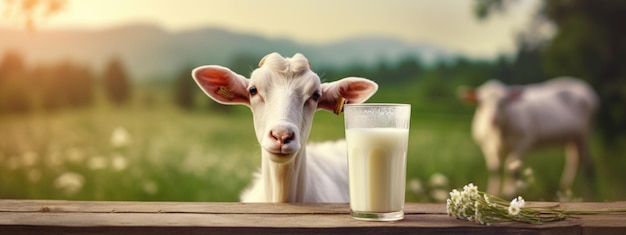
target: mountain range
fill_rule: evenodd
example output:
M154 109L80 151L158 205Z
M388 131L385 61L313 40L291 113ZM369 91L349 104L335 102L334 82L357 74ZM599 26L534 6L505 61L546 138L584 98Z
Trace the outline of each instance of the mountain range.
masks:
M298 52L303 53L315 67L336 67L358 64L368 66L383 61L391 63L408 56L412 56L426 63L430 63L455 57L456 53L437 46L425 43L408 43L397 39L374 36L365 36L352 38L327 44L306 44L287 39L275 39L249 34L229 31L221 28L210 27L179 32L169 32L155 25L147 24L135 24L101 30L44 30L32 32L21 30L0 29L0 56L10 50L19 52L29 65L69 60L90 66L99 72L112 57L119 57L123 62L134 79L167 78L179 72L182 68L208 64L229 65L237 55L255 56L259 59L266 54L276 51L288 57Z

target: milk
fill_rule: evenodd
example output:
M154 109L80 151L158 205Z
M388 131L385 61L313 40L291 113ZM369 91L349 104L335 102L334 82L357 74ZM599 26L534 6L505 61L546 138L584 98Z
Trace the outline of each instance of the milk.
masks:
M348 145L348 152L350 199L350 206L353 211L370 212L391 212L402 211L405 197L406 154L409 133L408 129L390 128L351 128L346 130L346 138Z

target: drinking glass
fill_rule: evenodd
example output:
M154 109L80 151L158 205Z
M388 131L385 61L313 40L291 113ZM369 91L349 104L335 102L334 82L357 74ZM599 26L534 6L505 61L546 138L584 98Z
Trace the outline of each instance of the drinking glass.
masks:
M369 103L367 104L345 104L344 109L345 129L346 135L348 158L350 202L351 216L359 220L382 221L393 221L402 219L404 215L403 211L405 198L406 160L409 134L410 112L410 104Z

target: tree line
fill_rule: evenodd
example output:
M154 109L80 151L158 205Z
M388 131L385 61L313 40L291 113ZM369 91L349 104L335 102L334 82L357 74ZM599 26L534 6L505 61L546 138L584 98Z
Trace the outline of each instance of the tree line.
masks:
M21 54L17 52L10 51L5 53L0 62L0 113L23 113L38 110L49 111L64 108L71 108L84 107L93 104L97 88L101 86L107 99L113 104L122 105L130 101L131 84L130 79L123 64L119 58L111 58L102 75L97 75L88 66L67 60L52 64L42 64L31 67L27 66L25 61Z

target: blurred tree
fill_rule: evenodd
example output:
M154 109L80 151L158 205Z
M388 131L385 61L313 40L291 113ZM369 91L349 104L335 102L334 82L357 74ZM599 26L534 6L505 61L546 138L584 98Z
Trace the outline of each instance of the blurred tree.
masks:
M195 97L196 91L200 90L195 83L193 79L190 74L191 74L192 68L188 67L188 68L182 70L177 77L174 92L174 101L176 105L184 109L189 110L194 108L195 104Z
M131 95L131 83L122 62L119 58L115 57L110 60L105 70L103 79L106 96L108 97L108 99L114 103L119 105L127 103L130 99Z
M14 51L6 51L4 56L0 63L0 78L4 77L5 79L10 76L16 74L24 74L26 70L25 62L22 57L18 52Z
M618 139L626 135L626 81L626 31L623 26L623 22L626 22L626 1L614 0L555 0L553 1L544 1L535 17L553 23L557 30L553 38L547 42L541 53L542 65L549 77L568 75L579 77L587 80L598 93L601 106L596 119L606 143L615 144ZM476 0L476 15L480 18L486 18L493 12L502 12L511 1L499 0Z
M450 91L451 91L448 83L446 83L448 79L441 75L441 70L437 70L431 76L427 76L421 80L422 94L426 99L431 100L439 100L444 99L451 96Z
M46 79L43 84L47 85L45 88L46 100L48 102L55 102L50 104L48 108L69 107L79 107L91 104L94 92L94 81L93 76L88 68L66 61L47 69L49 71L42 73L34 73L38 76L33 76L33 78Z
M94 85L94 79L90 70L86 67L67 61L54 65L35 66L32 70L26 67L20 54L15 52L7 52L0 64L0 112L24 112L41 108L45 110L54 110L64 107L79 107L89 105L93 101Z
M546 69L550 75L567 74L587 78L598 93L601 106L597 116L597 122L604 137L611 144L615 144L617 139L626 135L626 32L623 25L626 20L626 1L612 0L573 0L569 1L547 1L542 12L555 23L558 28L558 32L544 53Z
M412 56L407 55L394 64L390 64L387 60L381 59L378 63L376 70L371 72L373 75L375 80L382 84L405 84L410 82L416 78L423 69L423 68L419 60Z
M249 77L252 71L258 67L259 60L260 56L247 53L237 53L231 60L228 66L231 70L246 77Z
M29 85L27 79L26 81L27 73L25 63L22 57L18 52L10 51L5 53L4 57L0 63L0 112L23 112L28 110L31 108L31 104L29 95Z
M70 100L70 104L74 107L91 105L93 103L95 91L95 80L94 75L91 70L87 67L78 65L74 65L69 77L72 85L73 89L72 95Z
M533 46L518 37L518 50L509 62L505 57L500 57L496 62L495 66L494 78L498 79L508 84L526 84L539 82L545 80L546 78L542 63L542 56L543 52L541 48Z
M370 78L376 81L380 84L387 84L391 83L394 78L392 74L393 71L387 60L381 57L380 56L378 63L379 64L375 67L376 69L370 72L373 76L374 77Z
M415 57L406 55L403 59L402 58L396 67L397 74L396 75L399 83L404 83L409 82L419 76L423 72L424 68L420 60Z
M49 111L59 108L62 104L63 97L65 96L65 91L58 89L63 89L63 85L57 77L58 77L55 66L49 65L40 65L34 67L30 73L28 79L32 83L39 84L33 88L35 106Z
M317 73L320 78L322 82L330 82L338 80L342 78L354 76L357 77L362 77L367 78L374 81L379 82L375 74L380 74L380 72L365 66L358 64L354 64L344 67L314 67L313 70Z
M34 30L35 28L36 21L49 17L61 11L66 4L66 0L4 0L5 7L4 17L12 18L18 21L23 21L24 26L29 30Z

